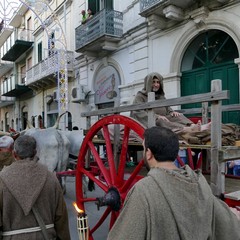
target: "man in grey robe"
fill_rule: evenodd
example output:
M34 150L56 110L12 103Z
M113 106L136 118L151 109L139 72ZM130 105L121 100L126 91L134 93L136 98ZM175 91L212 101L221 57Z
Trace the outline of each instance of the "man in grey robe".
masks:
M194 240L240 240L240 221L230 208L221 200L213 195L210 187L202 174L198 171L195 172L187 165L182 168L177 168L174 164L179 149L178 136L169 129L161 127L152 127L145 131L143 144L145 164L150 171L147 176L136 183L128 193L119 216L109 233L107 240Z

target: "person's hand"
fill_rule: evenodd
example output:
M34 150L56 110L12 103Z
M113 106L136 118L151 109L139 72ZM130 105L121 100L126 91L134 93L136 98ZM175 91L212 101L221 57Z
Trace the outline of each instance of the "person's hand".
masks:
M157 115L156 120L159 120L160 119L164 121L169 122L169 120L164 116Z
M169 114L173 117L176 117L181 115L181 113L173 111L174 112L172 112Z

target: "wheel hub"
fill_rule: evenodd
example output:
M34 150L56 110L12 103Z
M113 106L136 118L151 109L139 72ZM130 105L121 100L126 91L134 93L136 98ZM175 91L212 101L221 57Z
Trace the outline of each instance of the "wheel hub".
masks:
M96 204L98 208L98 210L103 206L110 206L113 211L119 211L121 207L121 199L120 195L118 191L115 187L111 187L106 194L102 197L97 198Z

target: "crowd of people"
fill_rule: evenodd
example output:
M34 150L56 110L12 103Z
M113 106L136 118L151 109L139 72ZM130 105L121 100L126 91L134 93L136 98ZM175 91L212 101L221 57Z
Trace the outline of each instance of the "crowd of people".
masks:
M137 182L128 193L119 215L108 235L108 240L138 239L147 240L189 239L205 240L209 239L226 240L235 240L240 239L240 212L233 208L228 207L218 196L214 196L209 185L200 170L194 171L187 165L181 167L176 165L175 161L180 151L179 144L179 136L190 133L209 131L211 124L203 125L199 123L195 124L184 116L168 107L162 107L154 110L155 114L156 126L147 129L147 114L145 110L132 111L131 116L146 126L143 142L143 156L148 173L146 177ZM37 150L37 143L33 137L26 135L18 136L15 141L10 135L0 137L0 228L2 239L30 240L35 239L53 239L66 240L70 239L68 214L62 190L56 175L48 170L46 166L40 164L36 156ZM157 73L152 73L145 77L143 90L138 92L133 103L140 103L147 102L148 92L155 92L156 100L165 99L165 94L163 88L163 77ZM183 152L183 158L187 153ZM233 167L238 164L234 162ZM240 171L237 167L235 171Z

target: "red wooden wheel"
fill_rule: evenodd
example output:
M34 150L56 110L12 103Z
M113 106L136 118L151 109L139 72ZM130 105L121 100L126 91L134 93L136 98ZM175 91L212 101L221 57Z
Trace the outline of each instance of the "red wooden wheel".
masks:
M90 203L95 204L96 202L98 206L106 206L103 215L100 217L95 226L90 229L90 239L93 239L93 233L102 225L105 220L110 218L109 229L111 228L119 214L119 210L120 210L127 194L130 189L137 181L143 177L139 174L144 164L144 160L138 161L128 174L125 173L125 167L127 162L127 158L129 146L129 142L130 131L135 133L140 139L143 139L144 127L133 119L120 115L112 115L103 118L94 124L90 129L84 139L81 147L79 153L76 174L76 195L78 208L79 208L85 211L85 205ZM114 157L113 146L110 135L110 127L120 125L121 131L124 135L121 139L121 145L119 149L119 163L117 168L116 166ZM103 190L103 196L91 197L85 197L83 189L83 177L86 176L96 184L99 188ZM97 150L93 139L100 131L102 133L106 148L106 162L102 160L100 154ZM95 166L89 169L85 168L85 162L90 153L91 157L90 163L91 162L90 166ZM97 174L96 167L100 172L101 177Z

